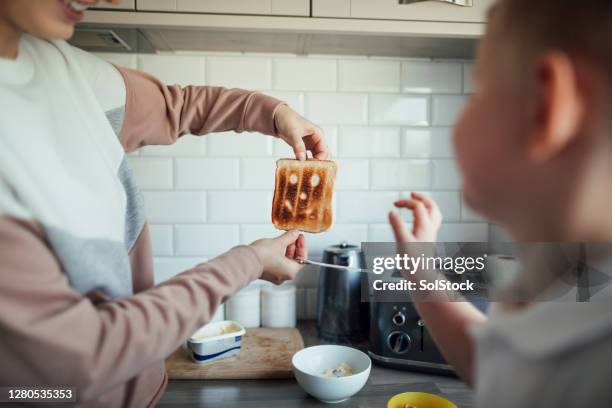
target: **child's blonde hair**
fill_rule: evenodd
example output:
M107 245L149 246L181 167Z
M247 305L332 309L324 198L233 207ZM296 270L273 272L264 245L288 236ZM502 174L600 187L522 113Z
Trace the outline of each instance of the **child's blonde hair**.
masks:
M534 56L543 50L556 50L563 51L575 56L587 58L603 68L612 76L612 0L500 0L491 11L491 18L498 23L493 26L491 34L500 39L509 38L517 51L524 57Z

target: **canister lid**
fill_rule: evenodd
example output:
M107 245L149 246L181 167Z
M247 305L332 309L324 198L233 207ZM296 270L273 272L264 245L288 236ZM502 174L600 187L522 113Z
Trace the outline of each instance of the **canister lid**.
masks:
M336 254L340 254L354 252L361 252L361 250L360 246L349 244L348 242L344 241L339 244L333 245L326 248L325 251L328 252Z

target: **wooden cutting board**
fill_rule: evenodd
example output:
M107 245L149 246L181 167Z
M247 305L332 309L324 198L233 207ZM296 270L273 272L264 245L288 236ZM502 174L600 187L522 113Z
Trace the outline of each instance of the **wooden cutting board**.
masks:
M291 359L293 355L304 347L303 339L298 330L294 328L248 328L242 343L242 349L237 356L215 362L208 365L195 364L184 349L180 348L167 358L165 363L167 372L170 379L272 379L293 378Z

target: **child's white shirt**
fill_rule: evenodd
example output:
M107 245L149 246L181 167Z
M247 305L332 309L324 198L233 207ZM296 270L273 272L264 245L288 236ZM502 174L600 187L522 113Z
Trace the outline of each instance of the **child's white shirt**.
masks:
M493 305L488 322L484 325L471 328L475 344L475 368L476 406L485 408L546 407L612 407L612 297L608 281L600 284L590 302L576 303L574 294L570 293L566 298L532 304L524 309L514 311L502 304ZM590 269L601 277L601 273L612 274L612 253L601 256L601 246L597 246L598 255L591 251L587 258Z

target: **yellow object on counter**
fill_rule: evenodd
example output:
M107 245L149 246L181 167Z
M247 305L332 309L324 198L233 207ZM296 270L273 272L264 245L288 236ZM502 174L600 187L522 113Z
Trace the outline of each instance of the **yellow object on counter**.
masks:
M403 408L407 407L422 408L458 408L455 404L446 399L434 394L419 392L407 392L405 393L397 394L390 399L387 404L387 408Z

